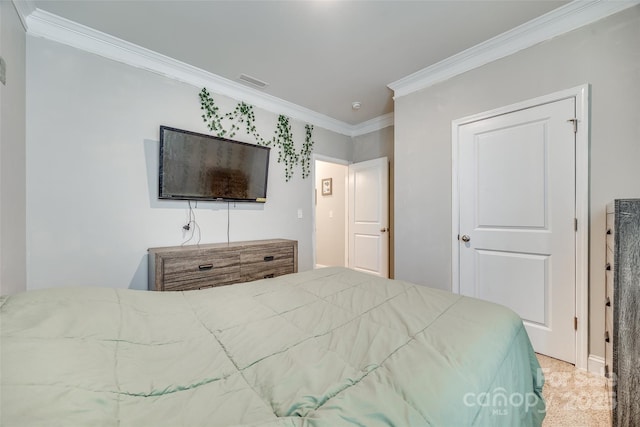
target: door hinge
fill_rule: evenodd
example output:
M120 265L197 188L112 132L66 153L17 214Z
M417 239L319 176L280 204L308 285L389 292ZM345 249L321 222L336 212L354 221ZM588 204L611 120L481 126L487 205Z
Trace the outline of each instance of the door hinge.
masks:
M573 126L574 133L577 133L577 129L578 119L576 118L571 118L573 119L568 119L567 122L572 122Z
M577 332L578 326L578 318L576 317L574 317L574 330L576 330Z
M574 218L574 229L577 233L578 229L578 219L576 218Z

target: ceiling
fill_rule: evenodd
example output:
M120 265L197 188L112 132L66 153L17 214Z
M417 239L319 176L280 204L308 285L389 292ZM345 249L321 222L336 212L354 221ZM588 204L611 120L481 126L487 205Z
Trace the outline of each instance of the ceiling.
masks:
M470 1L358 1L336 0L278 1L150 0L132 1L70 0L32 0L33 6L183 62L236 82L242 73L269 83L262 92L351 125L365 122L393 111L393 92L387 85L564 5L567 1L536 0ZM360 110L352 110L353 101L361 102Z

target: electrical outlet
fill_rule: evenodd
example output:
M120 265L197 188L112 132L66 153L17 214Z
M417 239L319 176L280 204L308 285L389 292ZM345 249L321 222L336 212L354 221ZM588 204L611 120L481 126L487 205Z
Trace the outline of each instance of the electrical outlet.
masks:
M304 218L303 217L303 212L301 208L300 207L297 211L297 215L298 219Z
M4 85L6 85L6 62L3 57L0 57L0 82Z

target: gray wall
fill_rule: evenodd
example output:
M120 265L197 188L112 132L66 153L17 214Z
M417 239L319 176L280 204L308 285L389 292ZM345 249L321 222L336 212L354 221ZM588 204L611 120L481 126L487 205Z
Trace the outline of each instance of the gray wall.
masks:
M451 121L463 117L587 83L591 84L590 242L590 354L603 357L604 353L603 335L604 331L604 281L605 245L604 236L606 203L615 197L640 197L640 10L638 6L610 17L415 93L395 99L395 205L400 207L395 216L396 277L447 290L451 289Z
M27 247L28 289L73 285L144 289L147 285L147 248L181 244L186 238L182 229L187 220L187 203L182 201L158 201L157 196L157 173L159 126L166 125L204 133L208 132L200 116L199 88L44 39L28 36L27 41ZM281 237L299 240L299 267L300 271L312 268L311 228L313 184L309 178L302 180L299 168L291 182L285 182L283 164L277 163L277 152L273 148L269 170L267 204L230 204L230 240L234 241ZM199 203L195 213L201 229L202 243L227 241L227 203ZM313 134L315 143L314 152L341 159L349 159L351 155L351 138L316 127ZM277 121L277 114L256 109L256 125L263 136L273 135ZM298 150L304 141L304 123L291 121ZM231 111L238 101L213 94L222 112ZM252 142L252 137L238 134L235 139ZM297 217L298 209L302 209L303 219Z
M377 131L362 135L353 138L353 162L360 162L374 159L382 157L387 157L389 161L389 187L390 185L389 204L390 246L389 250L390 258L389 273L391 278L395 278L395 248L394 239L395 203L394 190L395 186L394 181L395 168L394 155L394 127L390 126Z
M25 189L26 185L25 168L25 65L26 39L25 32L12 1L0 1L0 54L6 62L6 85L0 84L0 290L0 294L11 294L26 290Z

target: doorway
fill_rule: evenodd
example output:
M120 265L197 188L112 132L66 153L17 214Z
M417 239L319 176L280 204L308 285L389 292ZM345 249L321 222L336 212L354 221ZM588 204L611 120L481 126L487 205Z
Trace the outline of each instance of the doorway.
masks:
M388 161L386 157L350 164L345 161L314 155L313 172L312 176L314 184L313 235L314 267L343 266L383 277L389 277L390 257L389 188L389 174Z
M331 266L347 266L348 247L347 230L348 163L337 159L323 158L314 160L314 166L315 174L314 178L315 230L315 268Z

